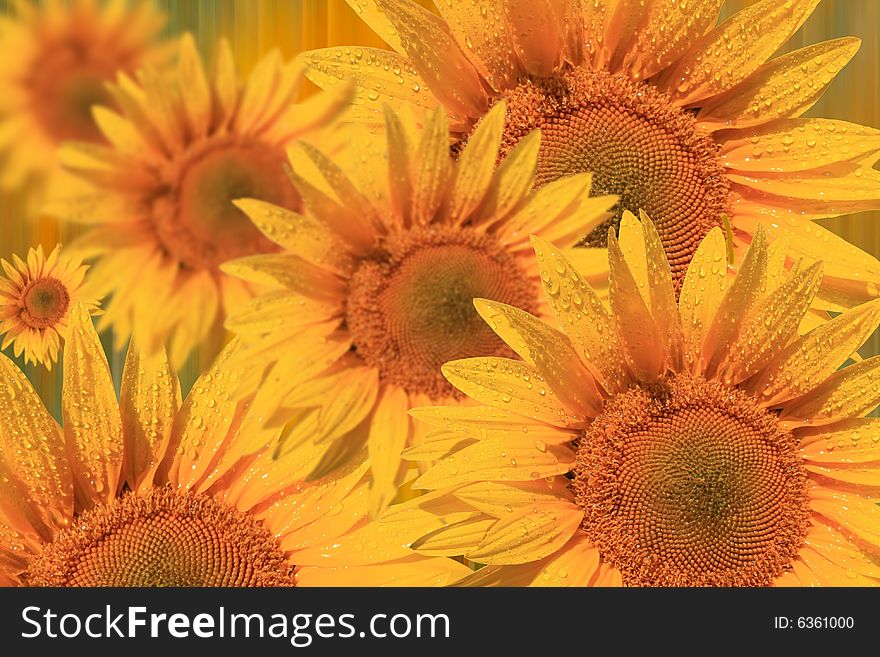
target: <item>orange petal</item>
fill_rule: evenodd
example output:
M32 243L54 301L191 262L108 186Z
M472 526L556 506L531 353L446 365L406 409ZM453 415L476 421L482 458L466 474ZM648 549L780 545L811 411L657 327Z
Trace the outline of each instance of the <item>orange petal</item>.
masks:
M406 0L376 0L379 7L385 11L386 16L398 31L402 45L414 67L425 81L432 92L451 113L465 117L478 117L487 110L488 100L474 65L467 59L444 21L420 6Z
M489 325L517 354L534 367L578 421L584 421L589 417L597 415L601 410L603 401L594 379L582 365L571 344L565 336L529 313L502 303L475 298L474 304L479 314Z
M690 49L696 40L703 36L707 29L715 25L723 0L697 0L686 5L676 2L663 2L645 3L647 14L640 22L637 30L628 40L629 45L625 52L620 52L618 58L622 63L611 67L624 69L632 78L643 80L651 77L671 64Z
M880 420L873 418L851 418L832 426L796 432L801 441L801 454L805 460L814 463L834 465L839 464L866 464L880 461L880 440L873 439L880 435ZM808 435L812 440L806 441Z
M609 230L608 243L610 278L610 296L611 306L618 333L622 339L625 358L634 376L640 381L653 382L662 374L665 366L665 351L661 346L665 346L664 336L661 335L640 291L639 286L628 265L614 232Z
M658 76L657 86L669 91L674 102L681 105L694 103L727 90L748 77L785 42L794 34L812 12L820 0L763 0L742 10L708 33L691 46L687 54Z
M503 0L487 0L480 5L481 11L477 12L471 0L450 0L435 5L441 16L445 19L459 46L468 56L474 66L497 93L516 86L521 71L513 53L513 43L504 9Z
M825 424L847 417L859 417L873 410L880 402L880 356L875 356L840 370L816 387L799 398L783 404L779 419L784 422L809 422L815 424Z
M723 357L719 370L725 381L736 385L758 372L770 363L797 334L798 328L814 297L822 278L822 262L800 271L792 269L787 279L755 308L746 319L740 332Z
M857 52L861 40L851 37L846 37L809 46L779 57L765 64L741 84L706 102L698 115L698 120L709 130L727 126L746 127L785 117L798 117L817 102L835 76Z
M608 393L624 388L626 375L622 359L623 349L616 330L615 321L598 296L560 252L552 244L532 235L532 242L536 255L542 283L547 300L563 327L583 363Z
M502 439L489 438L482 440L459 451L434 465L413 484L414 489L436 489L487 480L508 481L526 481L540 479L568 472L573 464L574 454L568 447L556 445L543 445L539 442L529 445L512 444Z
M585 419L571 413L536 369L521 361L495 357L481 357L448 362L442 368L443 374L454 386L477 401L492 406L509 409L517 414L563 428L571 426L582 426Z
M31 525L42 523L49 528L63 528L71 521L74 509L73 478L68 464L60 428L48 413L25 375L4 355L0 354L0 465L10 479L20 482L23 495L15 495L11 488L2 492L3 501L24 509Z
M476 549L466 552L467 557L480 563L491 564L520 564L544 558L561 549L575 533L583 518L583 511L576 504L559 501L554 503L536 505L519 509L499 520L490 527Z
M835 119L780 119L755 129L733 130L717 133L716 137L722 144L720 159L725 166L736 171L792 172L818 168L841 161L860 162L867 166L872 164L880 154L880 130L836 120Z
M817 327L781 351L756 380L749 383L749 388L761 396L763 404L771 406L787 400L797 398L818 386L834 373L843 362L862 345L880 324L880 299L850 310Z
M540 77L550 75L561 62L562 50L562 22L556 13L554 5L548 0L506 0L504 4L505 13L510 29L510 36L521 67L529 74Z
M143 481L146 487L152 485L152 471L161 459L169 439L172 425L181 400L178 380L171 371L165 352L150 357L141 352L133 339L129 346L122 377L120 400L123 432L125 436L126 454L121 477L132 490L137 490Z
M79 304L70 311L68 335L64 351L64 376L62 396L62 408L64 423L64 433L69 455L72 461L77 500L85 509L98 502L107 503L116 496L120 481L121 468L124 457L124 441L119 409L108 364L103 349L88 312Z

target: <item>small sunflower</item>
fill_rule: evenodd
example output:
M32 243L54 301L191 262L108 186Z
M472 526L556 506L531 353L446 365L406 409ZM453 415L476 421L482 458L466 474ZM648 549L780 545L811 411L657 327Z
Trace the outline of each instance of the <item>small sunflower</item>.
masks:
M426 533L412 545L422 555L462 555L485 566L467 581L482 585L667 586L879 585L880 567L874 562L880 545L880 509L875 505L880 476L880 421L863 417L880 402L880 356L837 369L880 324L880 299L851 309L799 338L797 328L820 284L821 263L784 269L782 248L768 245L761 226L735 278L726 276L725 237L714 227L696 251L676 305L671 269L653 223L623 214L619 239L609 230L610 312L557 248L533 237L545 292L565 333L555 330L528 313L496 301L475 301L493 328L523 360L489 356L449 362L443 369L450 382L484 406L415 408L412 414L437 428L432 438L405 455L444 454L413 486L435 491L395 508L394 522L424 523L435 507L457 521Z
M0 497L0 585L51 586L280 586L336 584L344 572L348 585L438 585L457 579L467 569L448 559L413 557L396 531L370 523L368 517L366 466L360 458L334 478L303 485L302 475L315 454L298 453L295 459L271 460L268 450L276 435L255 427L246 401L237 401L232 393L243 372L230 365L238 345L233 342L201 377L181 405L179 389L164 354L148 356L132 345L127 356L118 404L102 347L84 307L73 308L64 358L63 430L50 416L24 375L4 356L0 355L0 466L5 484ZM329 541L336 553L329 557L323 548Z
M90 295L90 287L84 282L88 267L77 260L61 256L61 246L57 245L46 258L41 245L29 250L26 262L14 254L12 263L0 259L6 277L0 277L0 335L5 335L0 348L5 349L12 345L16 357L23 355L25 363L39 363L50 369L56 361L60 346L66 336L69 311L77 303L82 303L90 314L98 314L99 299Z
M303 53L312 80L325 87L344 79L357 83L356 116L367 121L383 103L422 108L444 107L449 114L453 137L466 141L490 107L505 100L509 119L504 131L502 152L507 152L536 127L544 130L536 180L539 185L586 170L594 173L594 193L620 195L620 202L607 223L584 234L584 246L605 248L608 226L618 227L624 210L647 212L655 222L679 289L692 256L703 237L729 217L737 266L760 221L768 227L771 240L786 232L790 258L826 259L826 275L815 302L817 308L837 312L880 295L880 262L810 220L880 208L880 173L871 167L880 157L880 131L840 121L799 117L812 106L860 46L856 38L842 38L813 45L767 61L807 19L820 0L761 0L716 26L723 0L662 0L637 2L614 0L434 0L439 17L408 0L348 0L349 4L396 52L356 47L335 47Z
M507 354L509 350L482 322L470 303L474 296L490 296L541 313L540 282L527 239L530 232L539 232L561 243L573 245L583 230L603 221L614 197L588 197L590 178L586 173L557 181L536 192L532 191L540 133L532 133L496 167L504 119L503 103L490 113L455 161L450 154L446 113L435 110L419 133L414 121L386 111L387 145L377 146L365 129L347 151L360 158L351 175L376 184L360 186L339 165L315 148L304 146L294 154L292 179L309 212L301 215L257 200L238 203L263 233L285 250L281 253L243 258L223 265L224 271L274 288L228 320L226 327L242 336L256 382L267 363L271 365L255 401L263 414L286 418L291 408L298 417L284 444L292 446L313 439L327 451L317 473L328 473L367 443L371 460L376 510L393 498L401 472L400 449L420 440L405 412L410 405L453 401L462 397L441 377L440 366L450 359L486 353Z
M38 6L28 0L13 1L18 16L0 18L0 38L7 54L0 64L0 155L3 165L0 185L14 188L33 176L39 177L51 172L56 163L56 148L63 141L72 139L91 142L103 142L103 137L93 119L92 105L110 103L112 99L104 85L115 78L118 71L133 72L149 61L164 61L166 49L156 40L165 23L165 16L149 2L77 0L67 4L54 0Z
M323 94L294 106L303 78L301 66L283 62L277 50L260 61L244 85L239 85L229 45L221 41L213 77L207 77L191 35L180 40L179 64L175 71L161 72L149 67L139 70L137 83L123 74L111 92L122 113L103 107L95 108L95 119L110 146L76 145L64 149L61 160L79 180L52 203L49 212L69 221L87 224L90 230L70 246L85 258L96 258L94 279L104 283L103 293L112 294L101 327L112 326L121 345L134 330L148 352L167 342L172 363L179 364L193 347L220 327L227 311L251 296L251 287L220 272L218 265L231 258L277 250L231 202L239 197L255 197L295 210L301 203L284 174L285 148L295 140L315 133L348 103L345 94Z

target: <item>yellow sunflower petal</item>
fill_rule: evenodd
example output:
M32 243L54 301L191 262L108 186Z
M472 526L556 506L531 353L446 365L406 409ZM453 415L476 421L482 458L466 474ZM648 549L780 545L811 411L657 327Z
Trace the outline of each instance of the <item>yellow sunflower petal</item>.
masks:
M735 125L740 128L773 120L778 118L799 116L817 102L835 76L857 52L861 40L852 37L846 37L809 46L777 58L764 65L742 83L706 103L698 115L698 120L706 124Z
M813 522L808 531L804 542L818 553L841 568L853 575L860 575L873 578L880 579L880 566L874 563L856 546L841 534L824 524ZM855 578L847 576L850 580Z
M528 313L502 303L475 298L474 304L479 314L489 325L517 354L534 367L571 413L575 421L584 422L586 418L598 414L601 410L603 401L594 379L582 365L567 338L550 326Z
M549 0L507 0L504 4L505 13L509 27L509 34L516 54L522 66L528 74L539 77L548 76L557 68L562 51L561 44L563 24L554 6Z
M235 339L217 357L212 365L195 383L183 403L175 420L167 451L157 471L156 480L161 483L168 481L175 486L190 489L204 476L219 454L231 425L240 419L236 417L239 403L236 393L241 375L237 368L231 368L227 365L236 355L242 344Z
M640 210L640 219L643 229L647 270L646 280L649 292L649 300L651 312L660 334L664 338L668 363L675 367L679 367L682 351L682 336L680 319L670 266L660 237L653 223L645 212Z
M345 292L345 287L341 279L331 271L312 264L295 255L287 254L265 254L267 255L248 256L225 263L221 268L224 272L261 285L281 286L301 294L320 299L343 299Z
M685 56L659 76L658 86L668 89L675 103L684 105L699 101L727 90L748 77L798 29L813 11L820 0L792 0L782 3L777 0L763 0L742 10L698 40Z
M104 352L87 310L79 304L70 311L68 333L64 351L64 376L62 396L62 407L65 437L69 455L74 465L73 470L77 499L86 509L98 502L107 503L115 497L120 483L120 473L124 455L124 442L120 415L112 380Z
M759 371L771 362L783 346L788 344L795 337L802 318L807 311L821 282L823 270L821 261L801 271L793 269L785 282L761 302L760 306L754 309L746 319L740 332L733 343L727 347L727 354L722 358L719 370L724 378L732 384L738 384Z
M613 318L597 295L559 251L551 244L533 235L532 242L536 254L543 287L549 304L558 318L581 360L606 391L611 392L621 389L626 379L622 361L622 350Z
M49 527L64 527L72 518L74 506L73 479L67 460L60 428L48 413L25 375L4 355L0 353L0 465L26 488L25 499L9 500L27 504L36 515Z
M212 116L212 105L211 90L199 55L192 35L188 33L181 38L179 52L179 72L181 89L185 91L183 95L183 105L189 124L195 135L201 137L208 133Z
M780 420L786 422L809 421L814 424L821 424L848 417L859 417L874 409L880 402L880 356L875 356L845 368L832 375L822 383L799 398L782 405Z
M373 414L368 442L368 452L371 465L372 480L371 491L371 505L374 516L391 502L397 494L398 474L401 467L401 451L405 446L410 433L410 421L406 414L409 402L406 393L400 388L388 387L383 392L377 403Z
M475 442L475 440L456 432L441 430L427 432L416 444L401 451L401 458L412 461L418 461L431 462L439 460Z
M412 203L412 182L410 155L410 151L406 129L397 113L386 104L383 108L387 138L387 151L391 204L396 216L403 220L404 225L408 225L411 219Z
M521 482L505 482L485 481L477 482L460 487L453 491L454 496L480 511L498 518L502 518L512 513L514 508L522 508L539 504L548 504L561 499L569 499L569 494L566 489L568 480L561 477L550 480L544 479Z
M343 536L326 537L324 543L315 547L294 551L290 558L295 564L305 566L332 563L340 565L360 565L383 562L412 556L413 552L409 548L409 541L404 533L393 526L371 521Z
M482 439L493 437L511 440L542 440L549 443L556 444L572 441L576 436L576 432L563 430L539 421L531 420L508 409L489 406L467 407L450 406L446 407L429 406L410 409L409 413L418 420L432 425L441 427L460 434L464 437L471 437Z
M829 321L818 326L783 350L755 381L749 383L749 387L761 396L764 404L771 405L799 397L818 386L834 373L843 362L862 345L880 324L880 299L849 310Z
M433 556L447 556L452 557L462 555L478 545L486 535L487 531L497 522L497 518L479 515L472 518L467 519L436 530L415 541L412 545L412 549L422 554Z
M330 568L323 564L317 567L305 567L298 570L296 576L297 586L346 587L350 586L369 587L393 586L410 587L444 587L456 582L473 571L463 565L448 558L428 558L415 556L405 559L399 559L389 563L338 568Z
M141 352L133 339L127 353L121 384L120 405L123 432L125 437L126 457L123 465L122 478L133 490L137 490L143 481L146 486L152 485L152 470L161 458L170 436L171 428L180 403L180 391L176 376L171 372L168 360L164 353L150 356Z
M873 418L851 418L827 428L815 429L807 429L807 433L799 432L799 437L809 436L814 439L808 442L802 440L801 455L809 462L829 465L880 462L880 440L873 440L875 436L880 436L880 420Z
M861 497L845 492L826 489L818 489L813 492L813 498L810 502L810 507L817 513L828 519L832 524L843 528L849 533L874 546L880 545L880 508L876 504Z
M541 560L516 566L487 566L458 582L457 586L478 586L482 587L501 586L521 586L552 587L569 586L576 587L587 586L594 575L599 564L599 551L578 532L557 552Z
M626 361L636 378L646 382L653 382L662 374L665 364L665 342L639 290L639 284L628 266L628 262L618 242L614 232L610 230L608 240L610 280L610 301L618 333L621 337Z
M532 189L537 167L537 156L541 141L541 130L534 130L522 139L517 144L499 165L490 184L489 192L481 205L474 214L473 219L474 224L481 224L488 220L503 218L516 208Z
M560 427L581 426L584 420L571 413L536 369L523 362L494 356L451 361L442 367L443 375L457 388L472 398L488 405L508 409L520 415Z
M539 504L521 509L499 520L489 529L476 549L467 552L466 556L474 561L487 564L520 564L544 558L562 548L575 533L583 519L583 511L575 504L559 501L548 504Z
M481 5L481 12L475 12L473 4L468 0L450 0L436 5L439 12L448 25L462 51L467 53L468 57L475 67L497 92L516 86L520 70L511 57L513 46L509 32L503 3L498 0L489 0Z
M729 344L734 341L740 332L746 318L760 300L759 291L764 288L768 273L769 257L764 229L759 225L748 251L734 279L725 294L719 308L708 329L703 347L706 366L708 374L716 372L721 360L725 355Z
M449 215L450 220L457 223L463 223L484 199L495 171L495 166L505 120L506 104L502 100L494 106L481 120L474 132L468 139L466 146L458 157Z
M375 120L372 112L381 111L382 104L388 104L396 110L409 106L430 110L438 106L438 102L428 90L426 83L406 57L396 53L372 48L343 48L336 47L309 51L298 56L308 64L306 76L313 82L324 89L333 89L344 81L351 81L356 85L351 116L361 120Z
M476 70L459 47L445 22L440 18L412 2L401 0L375 0L388 19L398 31L402 45L413 65L425 81L433 94L453 113L469 116L480 116L487 108L487 97Z
M687 360L696 371L701 371L704 356L704 344L725 293L727 282L726 246L723 232L718 228L713 228L703 240L695 253L686 273L679 301L679 309Z
M446 115L442 108L438 108L430 116L424 128L418 151L419 159L414 177L413 200L413 220L420 224L429 224L434 218L445 198L453 170L448 147L449 139Z
M879 586L880 582L840 566L809 546L804 546L798 554L798 559L810 569L823 586Z
M823 478L832 486L836 482L843 484L852 484L861 487L880 487L880 469L871 465L864 468L848 467L827 467L815 465L807 463L802 466L805 470L815 475L819 475L815 479L821 482Z
M647 13L638 30L629 40L629 47L624 51L620 51L621 66L629 71L631 75L637 79L647 79L668 66L685 53L715 22L724 0L698 0L685 6L676 2L666 2L646 3ZM657 34L663 34L663 39L657 38Z
M557 179L545 185L529 196L526 203L500 225L501 240L505 245L525 241L531 232L541 233L543 227L558 222L569 215L581 202L581 198L587 196L591 186L592 174L584 173ZM597 224L601 219L601 215L595 214L594 218ZM590 229L587 227L582 227L580 234ZM599 202L604 204L604 200Z
M880 130L836 120L816 118L786 119L771 122L757 129L733 130L724 133L720 160L727 167L736 171L791 172L812 169L842 161L859 162L867 166L872 164L880 154Z
M345 0L364 22L377 34L393 49L399 53L403 52L399 32L387 16L376 0Z
M526 481L565 473L570 469L574 459L573 452L567 446L553 445L544 445L538 442L528 445L511 444L503 439L487 438L463 449L432 467L413 484L414 489L436 489L485 480L512 481Z

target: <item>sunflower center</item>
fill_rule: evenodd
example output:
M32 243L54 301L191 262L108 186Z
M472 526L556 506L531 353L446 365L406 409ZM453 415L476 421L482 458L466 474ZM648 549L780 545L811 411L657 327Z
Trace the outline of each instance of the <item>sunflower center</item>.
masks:
M236 199L253 198L290 208L297 200L283 170L284 154L278 148L228 142L209 146L198 152L191 152L172 168L171 192L154 200L153 213L159 238L166 250L186 267L193 269L213 268L230 259L274 250L273 244L262 235L244 213L232 204Z
M34 329L44 329L54 325L63 318L68 309L70 301L70 295L65 285L55 277L50 277L33 280L24 291L22 308L20 316L23 322Z
M117 65L124 68L125 62L101 61L87 44L72 41L54 47L34 66L30 83L34 97L33 110L47 132L57 141L69 140L102 141L101 133L94 121L92 111L93 105L112 105L112 98L105 86L106 82L113 79Z
M383 379L412 393L424 393L435 399L454 395L455 391L443 377L440 368L447 361L468 357L509 354L509 350L479 316L473 306L474 297L490 298L534 312L538 292L515 260L493 237L466 229L431 227L415 229L386 239L380 257L363 263L353 277L347 308L346 319L357 352L368 364L377 368Z
M700 379L683 376L649 387L637 387L611 400L581 439L576 462L574 485L577 501L584 509L583 529L608 561L619 569L627 586L764 586L788 569L802 545L808 522L806 475L800 465L794 436L778 428L774 416L759 408L748 394Z
M554 77L524 82L507 96L508 120L503 139L502 154L508 153L518 141L535 128L542 128L542 140L535 184L542 185L562 177L585 172L593 172L592 194L616 194L621 199L609 220L584 237L583 245L605 247L609 225L618 228L624 210L647 212L656 225L678 285L682 281L687 267L700 241L711 228L721 224L721 216L727 209L728 188L717 155L717 145L708 137L699 133L691 115L671 105L667 97L649 85L632 81L622 76L585 68L572 68Z
M144 495L128 493L106 508L100 506L80 514L70 528L62 532L31 565L26 579L33 586L210 587L293 586L293 567L268 531L253 518L207 496L175 492L168 488L157 488Z

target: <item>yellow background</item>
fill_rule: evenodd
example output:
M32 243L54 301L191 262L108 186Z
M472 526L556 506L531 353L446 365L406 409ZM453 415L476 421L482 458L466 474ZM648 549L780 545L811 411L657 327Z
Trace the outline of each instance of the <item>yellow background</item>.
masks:
M260 55L278 47L288 58L303 50L335 45L355 44L382 47L382 43L342 0L154 0L169 15L168 36L191 30L205 55L211 57L217 38L224 37L230 40L241 69L247 72ZM878 82L878 68L880 60L880 0L824 0L802 29L784 46L783 52L831 38L854 35L862 39L862 49L808 115L842 119L880 128L880 86ZM22 194L0 196L0 257L8 258L13 253L24 255L29 247L41 243L50 250L59 239L69 239L71 233L62 231L51 221L24 221ZM880 211L824 221L825 225L870 253L880 256ZM30 367L25 370L51 409L57 413L60 387L60 370L48 374L42 367ZM202 365L197 354L181 374L185 388ZM756 0L728 0L723 8L725 17ZM880 341L877 335L862 352L866 355L879 353ZM115 371L121 366L118 354L111 359ZM0 11L6 11L11 0L0 0ZM424 7L433 7L432 0L418 0ZM11 57L15 54L3 52L0 43L0 57Z

